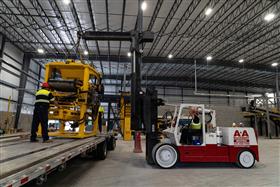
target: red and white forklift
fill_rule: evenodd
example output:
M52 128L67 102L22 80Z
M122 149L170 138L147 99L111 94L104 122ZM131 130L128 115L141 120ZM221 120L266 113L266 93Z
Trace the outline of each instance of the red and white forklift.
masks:
M155 164L162 168L171 168L178 162L214 162L235 163L242 168L250 168L254 166L255 160L259 161L258 144L256 134L253 128L247 127L216 127L216 118L214 110L205 109L204 105L200 104L182 104L175 108L173 119L173 124L165 130L163 132L164 138L161 138L158 142L153 144L151 148L151 156ZM200 125L201 128L191 128L195 125ZM155 139L156 135L146 141L149 141Z

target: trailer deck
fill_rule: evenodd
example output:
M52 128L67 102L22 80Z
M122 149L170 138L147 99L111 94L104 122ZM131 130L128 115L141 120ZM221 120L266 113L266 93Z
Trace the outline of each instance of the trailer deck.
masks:
M43 142L30 143L28 139L22 138L22 134L19 134L11 136L1 136L0 139L0 186L7 186L11 187L16 186L20 186L36 178L43 182L46 178L47 174L56 168L60 170L64 168L67 161L76 156L96 149L97 145L105 141L108 136L104 135L82 139L52 139L55 141L52 143L41 143Z

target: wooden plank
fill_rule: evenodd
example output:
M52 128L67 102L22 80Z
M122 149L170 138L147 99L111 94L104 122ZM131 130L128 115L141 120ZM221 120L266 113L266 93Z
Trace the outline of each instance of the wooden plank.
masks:
M101 137L90 137L92 138L87 138L64 144L59 146L53 147L43 151L37 152L33 154L28 155L12 160L1 163L0 170L0 179L1 179L17 172L49 159L54 157L65 152L80 146L87 143L94 142L100 142L105 140L105 138Z

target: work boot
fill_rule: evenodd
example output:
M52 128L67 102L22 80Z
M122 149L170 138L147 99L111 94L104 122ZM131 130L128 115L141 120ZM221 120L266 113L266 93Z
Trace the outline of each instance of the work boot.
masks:
M37 139L33 140L30 140L31 143L35 143L40 141Z
M53 141L54 140L49 140L51 139L43 141L43 143L52 143Z

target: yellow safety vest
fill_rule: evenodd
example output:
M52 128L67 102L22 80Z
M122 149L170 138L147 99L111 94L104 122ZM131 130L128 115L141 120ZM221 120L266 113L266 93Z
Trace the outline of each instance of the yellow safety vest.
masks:
M104 113L104 108L101 106L100 105L98 112Z
M49 104L50 102L50 96L49 98L50 91L49 91L45 89L41 89L37 91L35 95L36 97L35 103L45 103Z
M193 123L192 121L191 125L191 129L193 129L200 130L201 128L201 123Z

